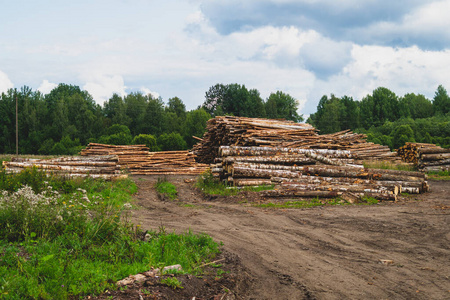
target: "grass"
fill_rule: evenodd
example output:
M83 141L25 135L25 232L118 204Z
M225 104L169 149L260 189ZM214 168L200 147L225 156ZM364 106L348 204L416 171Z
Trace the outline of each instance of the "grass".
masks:
M183 289L182 283L176 278L174 277L166 277L168 278L161 279L161 283L166 285L174 289Z
M427 174L429 179L436 180L444 180L442 181L450 180L450 171L440 171L438 172L428 172Z
M166 197L173 201L177 199L177 190L175 185L167 181L167 178L158 178L156 185L155 183L155 188L158 193L164 197Z
M233 187L229 187L225 184L220 182L219 180L214 177L210 171L206 171L198 177L195 186L199 189L205 194L209 195L232 196L239 194L239 192L244 191L252 191L257 192L265 190L269 190L273 189L273 185L268 186L250 187L237 188Z
M49 155L18 155L18 156L14 154L0 154L0 168L1 168L3 161L11 161L13 157L25 158L42 159L46 159L55 157L57 156Z
M160 267L181 263L184 272L197 273L201 272L201 265L213 259L218 252L219 245L206 235L194 234L189 231L182 234L167 233L163 227L149 233L151 237L147 242L142 241L143 232L127 220L127 211L131 206L131 195L137 188L131 180L124 180L109 182L88 179L84 180L63 180L52 176L47 177L35 170L27 170L24 174L12 175L0 173L7 182L2 184L0 195L0 299L78 299L100 294L107 289L115 289L115 282L128 276L148 270L152 267ZM20 185L20 180L29 183L35 186Z
M365 168L376 169L389 169L393 170L410 171L417 171L415 167L411 164L399 163L394 163L387 161L364 161L363 164Z
M341 205L352 205L339 198L327 199L323 199L315 198L310 200L292 201L279 202L273 203L274 202L255 204L251 206L263 208L284 209L293 208L297 209L302 208L308 208L320 206ZM368 205L377 204L378 200L368 197L364 197L360 203L357 204L362 205Z

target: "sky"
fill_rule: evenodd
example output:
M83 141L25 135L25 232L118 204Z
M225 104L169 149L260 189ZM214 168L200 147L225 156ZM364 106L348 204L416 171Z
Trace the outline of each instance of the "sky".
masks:
M422 94L431 100L439 84L450 90L450 0L405 0L387 1L365 0L109 0L27 0L0 0L1 15L0 20L0 92L27 86L46 94L60 83L76 85L90 93L100 106L115 93L123 96L134 91L160 97L165 101L176 96L184 102L188 110L197 108L205 99L205 93L212 85L237 83L259 91L263 99L280 90L299 100L299 114L308 115L315 112L322 95L350 96L359 101L378 87L385 87L400 96L410 93Z

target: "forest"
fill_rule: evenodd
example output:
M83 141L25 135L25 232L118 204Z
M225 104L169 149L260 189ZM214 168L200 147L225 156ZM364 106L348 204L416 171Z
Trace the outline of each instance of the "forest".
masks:
M177 97L169 98L166 104L162 99L139 93L131 93L122 97L115 94L101 106L95 102L91 95L77 86L60 83L55 89L45 95L26 86L19 89L11 89L0 96L0 153L16 153L16 132L15 128L16 112L16 100L18 109L19 154L64 155L76 154L90 142L113 144L145 144L153 151L179 150L190 149L196 141L192 136L201 137L205 130L207 120L214 116L222 114L241 116L283 118L299 122L304 119L297 112L297 102L293 97L280 91L271 94L267 100L263 100L256 89L248 90L244 85L234 84L217 84L206 91L204 103L196 109L188 111L182 100Z
M166 101L136 92L123 96L114 94L101 106L95 102L91 95L77 86L60 83L55 89L45 95L26 86L19 89L11 89L0 95L0 153L16 153L16 136L15 125L17 100L19 135L19 154L64 155L76 154L90 142L113 144L145 144L153 151L180 150L189 149L197 142L192 136L201 137L205 130L207 120L215 116L222 115L286 119L296 122L304 121L303 116L298 114L298 101L288 94L281 91L274 92L266 99L262 99L258 90L248 89L242 84L217 84L206 90L204 102L198 108L188 111L182 100L176 96ZM316 112L306 120L324 134L349 129L369 135L367 140L386 145L394 150L408 141L434 143L444 147L450 147L450 98L443 86L439 86L432 101L423 96L411 93L400 97L388 89L381 86L359 101L347 96L337 97L333 94L329 97L325 95L320 99Z
M403 146L406 142L433 143L446 148L450 148L450 98L445 88L439 85L432 100L427 99L424 95L409 93L400 97L385 87L379 87L358 102L347 96L337 97L333 94L329 97L325 95L320 99L316 113L310 115L307 122L319 129L321 134L337 132L343 130L350 129L356 132L367 134L368 140L380 144L386 145L393 149Z

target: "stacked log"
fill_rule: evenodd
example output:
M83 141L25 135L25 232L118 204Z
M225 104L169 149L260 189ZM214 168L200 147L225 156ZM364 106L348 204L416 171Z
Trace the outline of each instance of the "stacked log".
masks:
M354 133L348 130L332 134L319 135L314 127L308 124L295 123L291 121L237 117L221 116L209 120L207 124L207 130L203 137L198 144L194 146L193 151L197 156L197 160L203 163L213 163L214 159L220 154L218 153L220 146L247 146L270 147L280 147L312 149L347 150L360 160L373 159L396 161L400 160L395 152L391 152L388 147L372 143L366 141L366 135Z
M34 167L47 173L70 178L79 177L84 177L101 178L109 180L113 179L127 177L123 175L118 165L118 157L115 155L105 155L103 156L79 157L63 157L48 159L38 159L14 158L9 162L4 160L3 165L7 173L19 173L25 169Z
M286 141L292 142L298 140L317 135L316 131L310 124L301 124L290 121L273 120L265 119L226 116L220 116L209 120L207 123L206 132L200 142L192 148L197 157L197 161L204 163L212 163L218 155L219 147L223 145L228 146L232 145L249 146L277 146Z
M147 162L150 154L149 149L146 145L111 145L95 143L89 143L85 149L81 150L80 155L85 156L110 155L117 155L119 160L118 163L122 168L126 168L130 165Z
M92 156L109 154L118 156L118 163L121 169L125 170L132 174L139 175L151 175L190 174L199 174L205 171L209 166L205 164L197 163L194 154L188 151L171 151L149 152L149 148L145 145L110 145L94 143L90 143L86 148L79 153L83 156Z
M398 155L406 162L414 163L418 169L425 172L434 171L446 171L450 170L450 149L443 148L434 144L422 143L407 143L398 149L397 150Z
M139 175L153 175L162 174L166 175L181 174L200 174L206 171L209 167L209 165L196 162L194 154L188 151L164 151L162 152L149 152L149 155L144 162L142 162L135 164L129 164L128 169L132 174Z
M355 199L365 196L369 196L382 200L396 200L399 193L420 193L428 191L428 187L425 174L418 172L378 169L367 169L355 162L351 150L311 149L277 147L256 147L222 146L219 150L219 157L212 169L216 176L236 186L275 185L275 190L261 192L263 196L272 197L294 196L299 197L335 197L339 196L348 197L352 194Z

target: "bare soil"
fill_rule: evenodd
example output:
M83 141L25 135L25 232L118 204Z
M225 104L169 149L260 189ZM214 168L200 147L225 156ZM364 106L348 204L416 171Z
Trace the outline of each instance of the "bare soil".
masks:
M223 243L224 256L229 258L222 264L232 272L221 278L212 277L204 278L203 282L216 288L207 293L201 293L202 287L192 283L196 289L175 290L172 294L164 296L164 290L160 294L162 299L233 299L450 299L450 181L430 181L431 192L392 203L387 202L370 206L358 205L330 206L301 209L265 209L252 206L253 202L263 200L250 193L235 197L206 197L193 188L194 176L167 176L168 180L176 185L178 190L178 201L165 201L160 199L153 187L159 176L136 176L135 181L139 188L136 198L141 209L132 211L132 221L146 229L156 230L163 225L167 231L184 232L189 229L195 232L204 232ZM186 287L191 285L187 277L183 282ZM215 286L213 282L223 279L221 283Z

